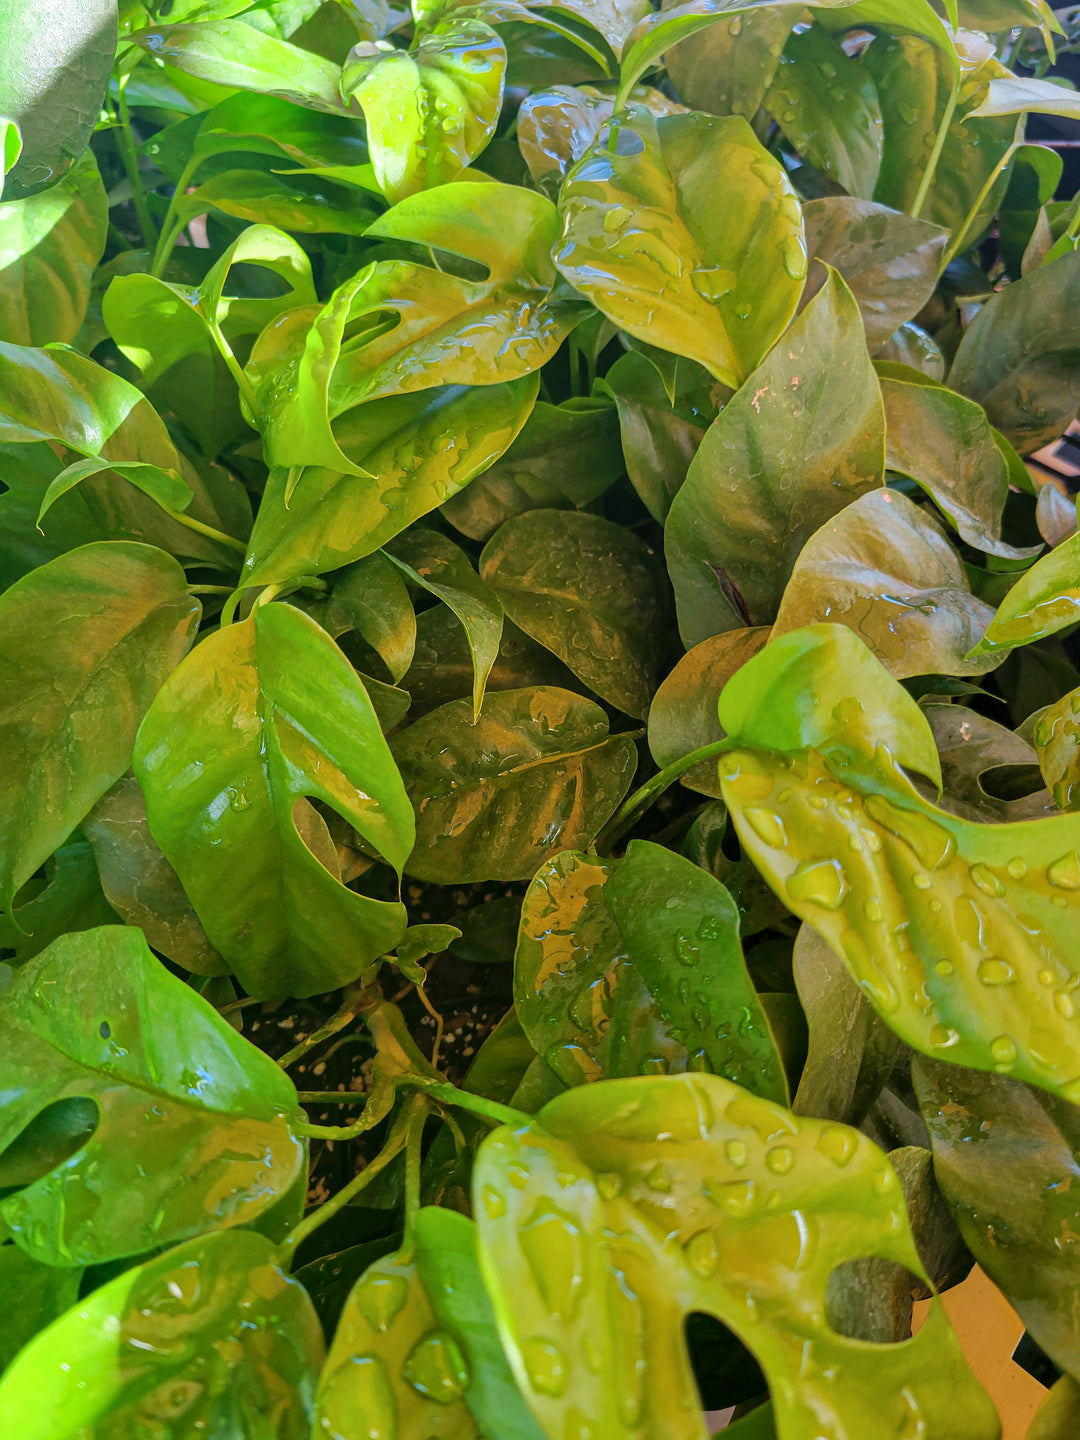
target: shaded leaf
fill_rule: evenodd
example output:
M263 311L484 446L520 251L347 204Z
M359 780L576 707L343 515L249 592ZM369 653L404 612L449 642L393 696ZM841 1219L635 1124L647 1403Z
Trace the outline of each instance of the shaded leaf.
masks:
M44 1265L28 1256L14 1244L0 1245L0 1300L3 1304L3 1321L0 1325L0 1376L4 1372L24 1345L76 1302L82 1273L80 1268L60 1268Z
M877 351L878 360L910 368L935 381L943 381L946 367L945 358L936 341L922 328L909 321L898 328L885 344Z
M506 880L528 879L552 851L588 845L624 797L636 766L636 749L629 738L609 735L607 718L597 704L550 686L488 693L475 724L470 701L455 701L429 713L395 737L392 748L417 814L417 846L405 868L418 879L455 884L487 879Z
M667 609L659 569L648 546L627 530L597 516L571 512L534 510L508 521L489 541L480 559L480 574L510 618L523 631L558 656L592 691L627 714L644 716L655 685L658 654L657 638Z
M132 1255L212 1228L249 1223L288 1190L303 1163L303 1146L290 1127L298 1116L295 1090L281 1069L241 1037L193 990L176 979L153 957L137 929L114 926L63 937L19 970L0 1000L7 1044L1 1062L6 1097L0 1143L5 1185L21 1186L0 1201L0 1214L23 1251L49 1265L79 1265ZM18 1155L30 1153L31 1137L48 1107L89 1114L74 1149L18 1173Z
M416 656L404 681L412 698L414 717L450 701L471 696L475 675L472 657L460 623L446 608L434 607L417 616ZM487 692L538 686L552 686L567 690L577 684L575 677L551 652L531 639L507 620L504 624L499 654L488 678Z
M1060 699L1057 703L1041 713L1032 735L1042 775L1048 788L1052 791L1055 804L1063 811L1080 811L1080 690L1074 690Z
M290 605L260 606L247 621L229 626L204 640L166 684L139 731L134 770L143 790L151 832L178 875L211 942L250 993L266 997L320 993L355 979L368 963L392 948L406 928L403 906L358 895L342 885L324 821L305 800L317 798L348 820L362 839L399 872L413 842L413 821L404 790L362 682L320 626Z
M858 307L841 278L835 274L788 329L784 343L773 350L711 426L672 505L665 531L666 554L684 643L691 646L719 632L772 620L798 554L811 534L861 493L881 486L884 467L884 417L878 384L868 357ZM724 578L736 586L750 619L738 613L725 591Z
M104 894L91 846L77 833L45 863L44 874L33 878L21 889L9 914L0 916L0 944L7 952L7 962L17 965L39 953L61 935L117 923L117 915Z
M389 557L377 551L346 568L337 578L320 618L322 624L335 639L354 629L385 663L396 686L413 662L416 639L416 618L409 593L400 572Z
M1080 1384L1068 1375L1063 1375L1050 1389L1046 1397L1042 1402L1027 1432L1027 1440L1068 1440L1080 1423Z
M941 761L942 781L942 807L963 819L979 821L1012 821L1032 819L1051 812L1053 808L1046 790L1038 790L1035 750L1019 735L974 710L961 705L925 703L922 711L932 730ZM1010 797L1006 780L1017 773L1032 775L1036 793Z

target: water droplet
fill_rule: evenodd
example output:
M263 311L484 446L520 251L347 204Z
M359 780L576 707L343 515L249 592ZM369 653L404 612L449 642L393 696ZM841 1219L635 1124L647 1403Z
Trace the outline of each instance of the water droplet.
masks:
M651 1190L661 1193L670 1193L672 1186L672 1181L667 1169L661 1162L656 1162L645 1176L645 1183Z
M616 1172L601 1172L596 1175L595 1180L597 1190L603 1199L608 1200L614 1199L620 1194L622 1187L621 1177Z
M789 1146L774 1146L766 1152L766 1165L772 1172L782 1175L789 1172L794 1162L794 1153Z
M1074 850L1052 862L1047 871L1047 878L1051 884L1061 889L1074 890L1080 889L1080 855Z
M699 925L697 933L698 939L704 941L712 941L722 938L724 931L724 926L720 921L712 917L706 917Z
M808 265L806 250L802 240L796 236L788 236L783 242L781 247L783 264L786 272L791 279L797 281L805 279Z
M631 217L631 212L623 206L613 205L606 210L603 221L603 229L608 233L622 231Z
M353 1292L353 1300L371 1327L379 1333L385 1333L406 1302L408 1290L407 1280L401 1275L376 1272L371 1272L360 1281Z
M876 897L871 896L866 899L863 906L865 918L872 923L878 923L882 921L883 917L883 909L880 900Z
M744 18L740 15L734 15L728 23L728 32L731 37L737 37L741 31Z
M1018 1051L1014 1041L1009 1035L1000 1035L993 1040L990 1045L990 1051L998 1069L1006 1071L1012 1067L1017 1059Z
M708 1278L716 1271L719 1255L714 1232L710 1229L700 1232L691 1238L684 1247L685 1255L690 1266L701 1278Z
M535 1391L557 1398L564 1394L567 1377L566 1361L562 1351L554 1343L538 1338L523 1341L521 1348L523 1364L530 1384Z
M520 1227L520 1243L543 1301L552 1314L568 1322L576 1316L586 1279L587 1258L580 1228L574 1220L545 1199L540 1201L528 1222Z
M709 303L714 304L735 290L737 282L737 276L734 271L718 266L712 267L695 267L690 276L692 286L699 295Z
M686 966L696 966L700 960L700 952L698 947L693 941L690 936L684 933L679 933L676 937L675 946L676 954L680 963Z
M787 835L782 818L773 811L760 807L755 807L743 811L743 817L761 841L772 848L784 848L787 844Z
M917 812L901 809L881 796L871 795L865 799L865 809L868 816L911 849L924 869L934 872L950 858L955 848L953 837L943 826Z
M1005 894L1005 887L1001 881L990 868L980 862L970 866L970 873L972 881L984 894L997 898Z
M506 1213L506 1204L503 1195L493 1187L489 1185L483 1188L482 1201L485 1212L490 1219L499 1219Z
M1054 994L1054 1007L1063 1018L1069 1020L1073 1018L1075 1014L1075 1006L1071 996L1063 991Z
M1027 866L1025 861L1019 857L1014 857L1008 861L1006 869L1011 877L1018 880L1024 878L1027 872Z
M740 1169L746 1166L748 1156L747 1147L743 1141L730 1138L725 1144L725 1154L730 1164L734 1167Z
M936 963L935 968L936 973L943 978L947 978L953 975L954 971L953 964L949 961L944 959Z
M855 1152L858 1142L854 1133L841 1127L828 1125L823 1127L815 1148L841 1168L847 1165Z
M977 976L981 983L988 986L993 986L1010 983L1015 979L1015 972L1013 968L1007 961L997 957L991 957L982 961L977 968Z
M705 1188L710 1199L721 1209L735 1217L745 1217L752 1211L756 1197L756 1185L752 1179L708 1184Z
M441 1405L448 1405L458 1398L468 1386L470 1377L466 1361L455 1339L448 1333L434 1330L420 1340L404 1362L401 1373L414 1390Z
M929 1041L932 1046L945 1048L955 1044L959 1039L958 1032L942 1023L937 1023L931 1027L929 1034Z
M912 881L916 888L924 891L930 889L933 883L929 875L922 871L915 871L912 876Z
M835 859L802 862L785 883L788 893L795 901L811 902L831 912L839 908L848 890L845 874L840 861Z

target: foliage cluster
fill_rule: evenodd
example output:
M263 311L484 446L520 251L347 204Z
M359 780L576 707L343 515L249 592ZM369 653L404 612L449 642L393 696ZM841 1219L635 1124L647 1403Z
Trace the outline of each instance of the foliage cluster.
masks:
M979 1262L1011 1299L1058 1379L1031 1440L1073 1440L1080 1429L1080 544L1073 501L1027 460L1072 423L1080 401L1080 204L1058 199L1060 157L1024 139L1028 113L1080 116L1080 99L1049 72L1080 29L1038 0L673 0L412 0L8 0L0 25L0 912L0 1432L28 1440L702 1440L705 1410L738 1403L737 1440L995 1440L999 1418L966 1364L937 1294ZM455 1047L439 1005L468 1010L475 1044Z

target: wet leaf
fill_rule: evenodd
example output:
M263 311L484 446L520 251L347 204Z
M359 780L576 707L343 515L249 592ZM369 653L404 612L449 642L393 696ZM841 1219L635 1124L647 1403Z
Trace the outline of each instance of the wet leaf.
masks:
M644 105L631 103L620 117L617 142L612 149L604 131L566 179L560 197L564 239L555 256L561 273L614 323L634 337L699 362L720 382L736 388L780 335L794 313L807 269L801 212L790 182L741 117L716 118L694 113L656 118Z
M153 957L138 930L114 925L63 937L20 969L0 1000L7 1042L1 1064L7 1101L0 1138L0 1185L20 1187L0 1201L0 1214L22 1251L46 1264L72 1266L132 1255L206 1230L251 1222L286 1192L303 1164L303 1146L290 1129L298 1109L293 1085L275 1063L244 1040L194 990L178 981ZM33 1164L33 1135L50 1109L77 1112L82 1133L64 1152ZM28 1170L19 1172L20 1153L32 1161Z
M322 624L335 639L354 630L375 650L386 665L396 685L406 673L413 661L416 639L416 618L411 598L400 571L387 556L377 551L345 569L337 578L320 618Z
M392 748L417 814L417 846L405 868L418 879L457 884L480 880L527 880L552 851L589 845L624 796L636 767L637 753L630 738L609 735L607 719L600 707L577 695L547 686L487 693L477 722L473 723L471 702L458 700L433 711L394 737Z
M878 384L868 357L859 309L842 279L836 274L787 330L784 343L773 350L711 426L672 505L665 532L668 567L676 597L680 632L688 647L725 630L772 620L799 552L811 534L860 494L881 486L884 467L884 417ZM730 598L732 584L737 589L746 613L739 615Z
M909 368L935 381L943 381L946 367L945 357L937 343L925 330L911 322L907 322L898 328L885 344L877 351L879 366L882 361Z
M1064 696L1054 705L1043 711L1035 725L1032 738L1038 755L1038 762L1047 787L1052 791L1055 804L1063 811L1080 811L1080 690L1075 690Z
M655 685L657 665L656 635L663 623L666 606L660 570L648 546L625 529L595 515L538 509L506 522L487 544L480 559L480 574L513 623L560 658L596 695L636 718L645 715Z
M780 60L780 56L800 11L795 6L771 5L733 14L727 25L717 24L698 34L695 45L678 45L666 56L666 68L679 96L692 108L716 115L734 114L752 120L761 107Z
M1037 756L1033 748L1019 735L974 710L961 705L927 703L924 696L923 713L932 730L941 761L942 781L942 807L963 819L979 821L1013 821L1033 819L1052 812L1053 807L1046 789L1038 790ZM1006 782L1010 774L1029 774L1034 793L1010 795Z
M82 1268L60 1268L44 1265L28 1256L14 1244L0 1245L0 1299L3 1303L4 1320L0 1325L0 1376L5 1371L25 1344L77 1301Z
M254 1415L273 1417L274 1435L282 1440L306 1440L312 1422L314 1384L324 1349L318 1321L305 1290L279 1268L271 1242L249 1231L233 1231L194 1239L116 1277L66 1313L23 1352L0 1381L0 1417L26 1440L51 1440L59 1435L149 1433L148 1426L180 1424L191 1433L240 1433Z
M404 682L412 698L412 714L417 716L452 701L471 696L475 678L473 662L462 627L455 617L444 607L434 607L418 615L416 656ZM575 677L552 653L531 639L510 622L505 621L498 656L489 676L486 688L488 692L518 689L533 686L553 686L566 690L576 685Z
M1080 97L1075 90L1049 81L1011 75L989 79L985 97L972 114L979 117L1010 115L1029 112L1062 116L1073 119L1080 118Z
M250 993L270 998L320 993L355 979L368 963L392 948L406 928L403 906L358 895L342 885L324 820L306 801L316 798L347 819L361 838L399 872L413 842L412 816L402 784L361 680L324 631L295 607L279 604L259 607L247 621L227 627L203 641L166 684L139 731L134 770L143 790L151 832L178 876L211 942Z
M455 18L451 13L445 20L421 32L412 50L378 50L370 43L357 47L344 71L343 88L364 110L371 158L379 188L391 204L414 193L452 181L480 154L494 133L502 104L506 57L504 42L490 26L477 19Z
M827 280L826 265L837 269L852 292L862 314L869 349L875 354L897 330L919 313L933 293L948 235L942 228L867 200L846 196L828 196L803 205L808 251L811 261L803 303L809 300Z
M21 886L59 846L130 763L136 730L159 688L190 647L201 610L198 601L188 593L182 569L168 555L146 546L117 542L83 546L27 574L0 597L0 692L4 697L0 718L5 758L0 828L0 903L8 909ZM73 613L83 617L78 627L68 623Z
M1075 623L1080 616L1080 535L1075 535L1045 555L1021 575L1002 601L977 649L980 653L991 653L1029 644Z
M496 1130L481 1147L474 1182L483 1271L512 1368L534 1412L549 1433L561 1433L568 1415L607 1436L705 1437L697 1395L681 1333L687 1311L712 1313L753 1349L771 1383L779 1434L810 1438L826 1424L852 1433L897 1432L916 1420L930 1437L996 1437L997 1414L968 1371L938 1300L919 1335L898 1347L870 1349L829 1329L823 1305L829 1273L842 1261L876 1254L922 1275L897 1178L882 1153L859 1133L829 1122L802 1120L716 1076L701 1075L624 1080L575 1089L549 1103L528 1126Z
M722 792L744 849L778 895L833 946L891 1029L916 1050L974 1068L1014 1075L1069 1099L1080 1092L1080 1032L1072 999L1075 912L1080 902L1080 819L1070 815L1012 824L966 823L924 800L900 767L929 772L930 731L908 695L880 669L871 682L862 643L840 627L818 626L774 641L730 682L719 704L721 723L744 748L721 757ZM800 703L789 686L798 669L778 670L789 655L804 666L816 701L814 738L770 722L769 713ZM864 697L871 694L907 740L902 750L875 728ZM848 696L829 714L824 686ZM760 710L743 709L747 695Z
M785 589L773 629L776 636L825 620L850 627L896 678L929 673L972 676L988 669L987 657L965 658L993 619L992 609L971 594L961 561L931 517L897 491L875 490L858 497L806 541Z

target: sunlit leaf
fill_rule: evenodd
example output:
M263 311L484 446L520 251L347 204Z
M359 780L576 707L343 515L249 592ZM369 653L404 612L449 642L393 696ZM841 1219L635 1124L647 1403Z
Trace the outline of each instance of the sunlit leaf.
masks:
M1008 115L1031 112L1061 116L1074 119L1080 118L1080 95L1075 90L1045 80L1009 75L990 79L985 97L971 114L978 117Z
M716 115L734 114L752 120L762 105L799 12L797 7L781 4L734 12L726 25L716 24L698 33L695 45L676 45L665 57L665 66L679 96L692 108Z
M1075 623L1080 616L1080 535L1074 535L1032 565L1009 590L976 649L982 653L1007 650L1053 634Z

